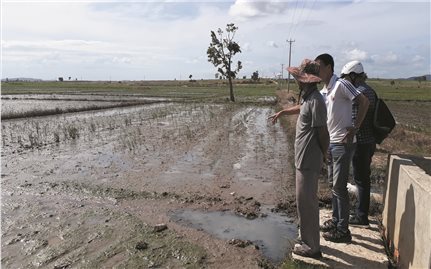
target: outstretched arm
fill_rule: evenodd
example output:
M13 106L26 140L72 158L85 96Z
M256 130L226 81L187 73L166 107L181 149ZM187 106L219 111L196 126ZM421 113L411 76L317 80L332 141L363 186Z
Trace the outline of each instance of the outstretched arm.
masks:
M295 105L295 106L284 109L274 114L269 117L268 116L268 120L272 120L270 121L274 124L276 123L278 118L283 115L288 115L299 114L300 110L300 105Z

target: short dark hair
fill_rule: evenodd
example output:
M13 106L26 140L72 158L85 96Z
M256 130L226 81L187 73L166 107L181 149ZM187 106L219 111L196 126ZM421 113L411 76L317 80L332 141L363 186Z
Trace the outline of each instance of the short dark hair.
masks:
M333 72L334 72L334 62L333 58L330 54L326 53L322 54L316 57L315 61L319 60L325 64L326 65L330 65Z

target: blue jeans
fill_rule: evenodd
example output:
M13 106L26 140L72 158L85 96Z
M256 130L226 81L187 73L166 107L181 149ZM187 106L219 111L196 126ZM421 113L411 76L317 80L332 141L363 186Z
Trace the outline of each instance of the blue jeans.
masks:
M348 143L331 143L329 147L330 154L331 156L328 163L328 178L329 182L332 187L332 206L333 212L332 216L333 220L337 225L337 229L343 232L348 232L349 212L349 198L347 189L347 185L349 174L349 170L356 144Z
M376 143L370 143L366 144L358 144L354 153L352 162L354 179L356 185L358 189L358 201L356 211L356 215L363 221L368 221L369 208L370 204L370 179L371 171L370 167L371 163L376 147Z

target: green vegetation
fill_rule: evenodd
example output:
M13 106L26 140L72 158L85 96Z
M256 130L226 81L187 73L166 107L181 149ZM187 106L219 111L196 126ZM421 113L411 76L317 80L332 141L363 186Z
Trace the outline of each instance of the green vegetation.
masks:
M115 82L95 81L82 81L60 82L54 81L32 82L1 82L2 95L9 94L99 94L105 93L116 94L137 94L145 96L170 97L228 97L226 90L229 86L227 80L215 79L213 80L199 80L195 82L185 81L119 81ZM431 81L388 80L378 79L371 79L367 82L376 90L380 97L386 100L403 101L431 101ZM280 87L278 81L267 79L260 79L257 83L247 79L238 79L233 82L237 89L235 94L242 97L253 96L274 96L274 90ZM297 92L297 86L292 79L290 87L294 92Z
M390 101L404 101L408 102L412 101L427 102L431 101L431 81L427 81L401 80L379 79L370 79L366 82L376 91L380 98ZM294 80L290 87L294 92L298 92L296 82L295 84Z
M144 81L122 82L89 82L87 81L77 82L14 82L2 83L2 95L9 94L116 94L120 95L131 94L137 94L141 96L152 97L186 98L201 99L228 98L228 84L226 80L201 80L196 82L182 81ZM274 96L274 91L278 85L276 81L268 80L263 80L259 83L254 83L249 80L234 80L237 90L236 95L241 98L248 97L255 97Z
M431 101L431 81L390 80L371 79L366 82L376 90L379 97L385 100L402 101Z

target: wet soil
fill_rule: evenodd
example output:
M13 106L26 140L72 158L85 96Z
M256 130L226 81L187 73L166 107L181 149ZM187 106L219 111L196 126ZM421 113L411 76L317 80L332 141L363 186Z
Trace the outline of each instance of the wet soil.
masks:
M274 112L274 107L225 104L164 103L92 112L82 112L62 115L2 121L2 167L1 172L2 218L1 265L7 268L236 268L258 268L265 264L278 264L288 254L285 250L296 235L296 226L288 213L293 211L294 185L289 157L292 150L287 133L278 125L269 124L266 118ZM213 224L221 219L234 229L222 234L216 232ZM271 227L276 227L281 235L277 237Z

